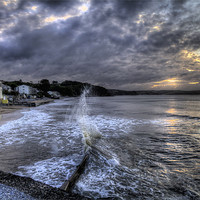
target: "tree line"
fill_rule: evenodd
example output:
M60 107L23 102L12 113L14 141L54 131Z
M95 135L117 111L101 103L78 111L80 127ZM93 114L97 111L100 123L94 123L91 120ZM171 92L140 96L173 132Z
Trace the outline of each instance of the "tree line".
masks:
M96 86L88 83L84 83L76 81L72 81L66 80L60 83L56 81L52 81L50 84L50 81L47 79L43 79L38 82L39 83L27 82L23 82L22 80L16 81L3 81L3 84L7 85L11 87L13 91L9 93L16 95L16 92L13 90L18 86L23 85L27 85L37 89L39 91L38 94L40 96L49 96L48 91L55 91L59 92L62 96L68 96L72 97L76 96L80 96L84 88L90 88L92 97L93 96L110 96L110 95L109 91L105 88L100 86Z

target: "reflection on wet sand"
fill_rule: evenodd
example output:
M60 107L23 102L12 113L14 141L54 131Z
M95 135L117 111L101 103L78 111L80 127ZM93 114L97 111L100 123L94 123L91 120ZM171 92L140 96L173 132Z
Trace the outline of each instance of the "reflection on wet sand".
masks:
M23 116L23 114L21 112L22 109L27 109L29 108L25 108L21 106L8 106L4 107L0 107L0 126L4 124L9 121L15 120Z

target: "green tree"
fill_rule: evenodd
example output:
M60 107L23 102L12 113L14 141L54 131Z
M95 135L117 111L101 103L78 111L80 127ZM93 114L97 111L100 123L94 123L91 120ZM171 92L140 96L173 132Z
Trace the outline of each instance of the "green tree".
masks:
M50 87L50 83L48 79L42 79L40 82L40 89L45 92L49 91Z

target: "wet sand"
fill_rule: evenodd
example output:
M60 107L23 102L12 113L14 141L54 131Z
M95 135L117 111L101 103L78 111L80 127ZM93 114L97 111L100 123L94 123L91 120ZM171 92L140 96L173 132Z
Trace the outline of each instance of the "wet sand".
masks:
M0 106L0 126L10 121L12 121L18 119L24 115L20 112L25 109L29 109L29 108L22 106Z

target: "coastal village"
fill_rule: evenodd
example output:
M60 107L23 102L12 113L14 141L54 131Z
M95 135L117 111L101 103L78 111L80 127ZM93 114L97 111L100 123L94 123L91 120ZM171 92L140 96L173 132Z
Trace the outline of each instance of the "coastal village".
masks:
M99 96L108 96L110 95L109 91L105 88L98 86L92 85L88 83L83 83L75 81L70 81L66 80L62 82L54 81L53 80L50 84L50 81L46 79L43 79L37 83L29 82L23 82L22 80L14 81L6 81L0 80L0 106L3 107L12 105L19 106L30 106L30 107L39 105L51 102L55 99L58 99L62 97L75 97L80 96L84 88L90 88L92 92L91 96L92 95Z
M45 96L41 97L38 96L39 90L28 85L23 84L18 86L14 88L14 90L8 85L2 84L4 83L0 82L0 105L2 106L15 105L32 106L36 106L53 101L52 99L59 99L61 95L60 94L59 92L55 91L47 91L48 97Z

